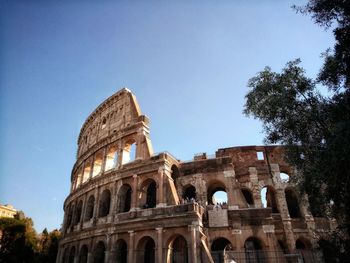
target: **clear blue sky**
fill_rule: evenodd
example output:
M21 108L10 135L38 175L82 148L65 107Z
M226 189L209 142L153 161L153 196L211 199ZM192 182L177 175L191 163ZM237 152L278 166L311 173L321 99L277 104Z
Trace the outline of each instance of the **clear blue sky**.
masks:
M10 203L34 219L36 230L59 228L63 218L63 203L69 191L71 169L75 161L77 137L82 123L96 106L123 86L130 88L137 97L143 112L151 118L151 136L155 152L168 151L183 160L190 160L195 153L204 152L212 154L219 148L232 146L262 144L263 136L260 122L245 117L242 113L247 80L268 65L278 72L290 60L300 57L310 76L315 76L322 63L320 53L333 44L332 33L315 26L310 17L297 14L289 7L294 3L301 4L306 1L103 1L29 1L1 0L0 8L0 203Z

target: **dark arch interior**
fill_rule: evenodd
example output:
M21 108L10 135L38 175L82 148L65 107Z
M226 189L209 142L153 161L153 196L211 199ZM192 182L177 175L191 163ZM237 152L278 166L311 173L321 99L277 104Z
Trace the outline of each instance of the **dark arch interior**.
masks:
M84 221L88 221L89 220L93 217L93 213L94 209L95 200L94 196L90 196L87 203L85 215Z
M184 237L180 236L177 236L172 242L170 245L169 250L170 248L170 257L171 263L188 263L187 244L187 243Z
M219 238L215 240L214 240L211 246L211 250L214 251L221 251L226 250L224 249L229 247L227 246L230 246L230 250L232 246L230 241L225 238Z
M104 263L105 255L105 246L103 242L101 240L97 245L94 252L94 263Z
M78 206L77 206L75 215L74 224L75 225L79 223L81 219L82 208L83 202L81 201L79 201Z
M86 245L83 245L80 251L79 258L79 263L87 263L88 249Z
M186 199L190 200L193 199L191 198L196 199L196 188L194 186L190 185L186 187L185 188L183 192L183 199L185 199L186 201Z
M285 195L287 203L289 213L291 218L300 218L301 216L298 200L296 195L294 191L290 189L286 189L285 191Z
M99 217L104 217L108 215L110 210L110 197L111 195L109 190L104 190L101 197L99 209Z
M250 190L246 189L242 189L242 192L245 199L248 205L253 206L254 204L254 202L252 194Z
M156 205L156 183L153 181L148 185L147 190L146 199L146 203L145 208L154 208Z
M68 262L70 263L74 263L75 251L75 247L72 247L70 251L69 258Z
M127 212L130 210L131 206L131 196L132 190L130 186L128 185L123 185L120 190L118 196L118 204L117 213L120 213Z
M154 263L155 261L155 244L153 239L152 238L148 238L145 244L144 253L144 263Z
M127 263L127 245L125 241L121 239L117 241L116 248L116 263Z
M244 246L246 250L261 250L262 248L262 246L260 240L256 238L252 237L248 238L245 242L245 245Z

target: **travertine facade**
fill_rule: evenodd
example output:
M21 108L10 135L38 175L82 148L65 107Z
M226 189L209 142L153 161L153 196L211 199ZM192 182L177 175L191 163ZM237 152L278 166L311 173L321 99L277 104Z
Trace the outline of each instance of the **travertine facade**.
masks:
M0 205L0 217L5 217L14 218L15 214L16 216L17 210L11 205L7 204L5 205Z
M71 191L64 204L63 238L60 243L57 262L128 262L132 263L153 262L188 262L192 263L209 262L229 262L233 259L237 262L286 262L286 255L292 260L303 260L314 263L314 254L307 252L316 247L315 236L324 234L332 228L332 223L323 218L314 218L309 211L306 200L301 200L290 184L281 178L282 173L293 176L294 171L283 159L283 148L275 146L250 146L219 149L214 156L209 158L206 154L196 155L193 161L182 162L167 152L154 155L149 134L149 119L142 114L134 96L128 89L122 89L102 103L88 118L81 129L78 141L77 160L73 168L71 178ZM227 195L227 202L217 205L212 196L218 191L224 191ZM293 253L301 248L304 253Z

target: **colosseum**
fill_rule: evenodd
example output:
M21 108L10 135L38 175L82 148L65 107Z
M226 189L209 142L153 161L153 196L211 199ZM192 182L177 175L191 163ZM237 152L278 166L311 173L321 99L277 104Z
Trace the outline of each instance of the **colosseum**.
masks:
M64 203L64 218L62 228L63 237L60 242L57 263L111 262L126 263L156 263L247 262L321 262L321 255L315 252L317 245L316 238L326 234L335 227L334 222L325 218L315 217L310 213L307 200L299 196L288 179L296 171L283 160L283 148L276 146L243 146L218 149L214 155L210 156L205 153L195 155L192 161L182 161L167 152L154 154L150 137L149 120L141 111L135 97L128 89L124 88L107 99L93 111L82 126L78 140L77 159L71 172L71 191Z

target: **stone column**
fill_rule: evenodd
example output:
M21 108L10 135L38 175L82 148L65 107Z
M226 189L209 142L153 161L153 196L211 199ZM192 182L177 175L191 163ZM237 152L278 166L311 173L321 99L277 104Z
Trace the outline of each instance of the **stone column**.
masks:
M102 159L103 157L102 161L100 174L101 173L105 172L105 171L107 156L107 147L108 146L104 147L103 151L103 155Z
M162 207L166 206L165 202L164 201L164 191L163 187L164 183L164 167L159 167L158 172L158 180L157 197L157 202L156 207Z
M93 256L92 252L88 252L88 254L87 263L93 263Z
M232 234L233 234L235 238L235 242L234 247L235 245L235 250L236 252L240 252L242 247L241 239L242 231L242 230L237 228L232 230Z
M163 263L163 229L162 227L158 227L157 229L156 227L157 235L157 261L155 262L162 263Z
M128 249L129 247L128 254L128 263L133 263L135 262L134 253L134 245L135 233L132 229L131 231L128 231L129 235L129 244Z
M261 196L259 184L258 175L256 167L249 167L250 181L252 185L252 193L254 201L255 207L257 208L261 208L263 207L261 199Z
M198 240L198 226L196 225L192 225L190 226L191 236L191 245L190 243L191 249L191 258L192 263L198 263L198 261L199 255L197 246Z
M98 216L99 200L99 187L97 187L95 191L95 202L93 214L93 220L95 221Z
M131 207L130 211L134 211L137 210L138 206L138 178L137 174L134 174L133 177L133 185L132 194Z
M276 249L274 245L273 238L275 231L274 232L275 226L273 225L263 225L263 232L266 234L267 238L267 244L268 248L266 253L268 253L268 257L272 259L275 257L275 253Z
M117 195L118 184L119 183L115 182L112 189L111 194L111 195L110 212L108 218L109 216L109 221L112 221L114 219L114 215L116 214Z

